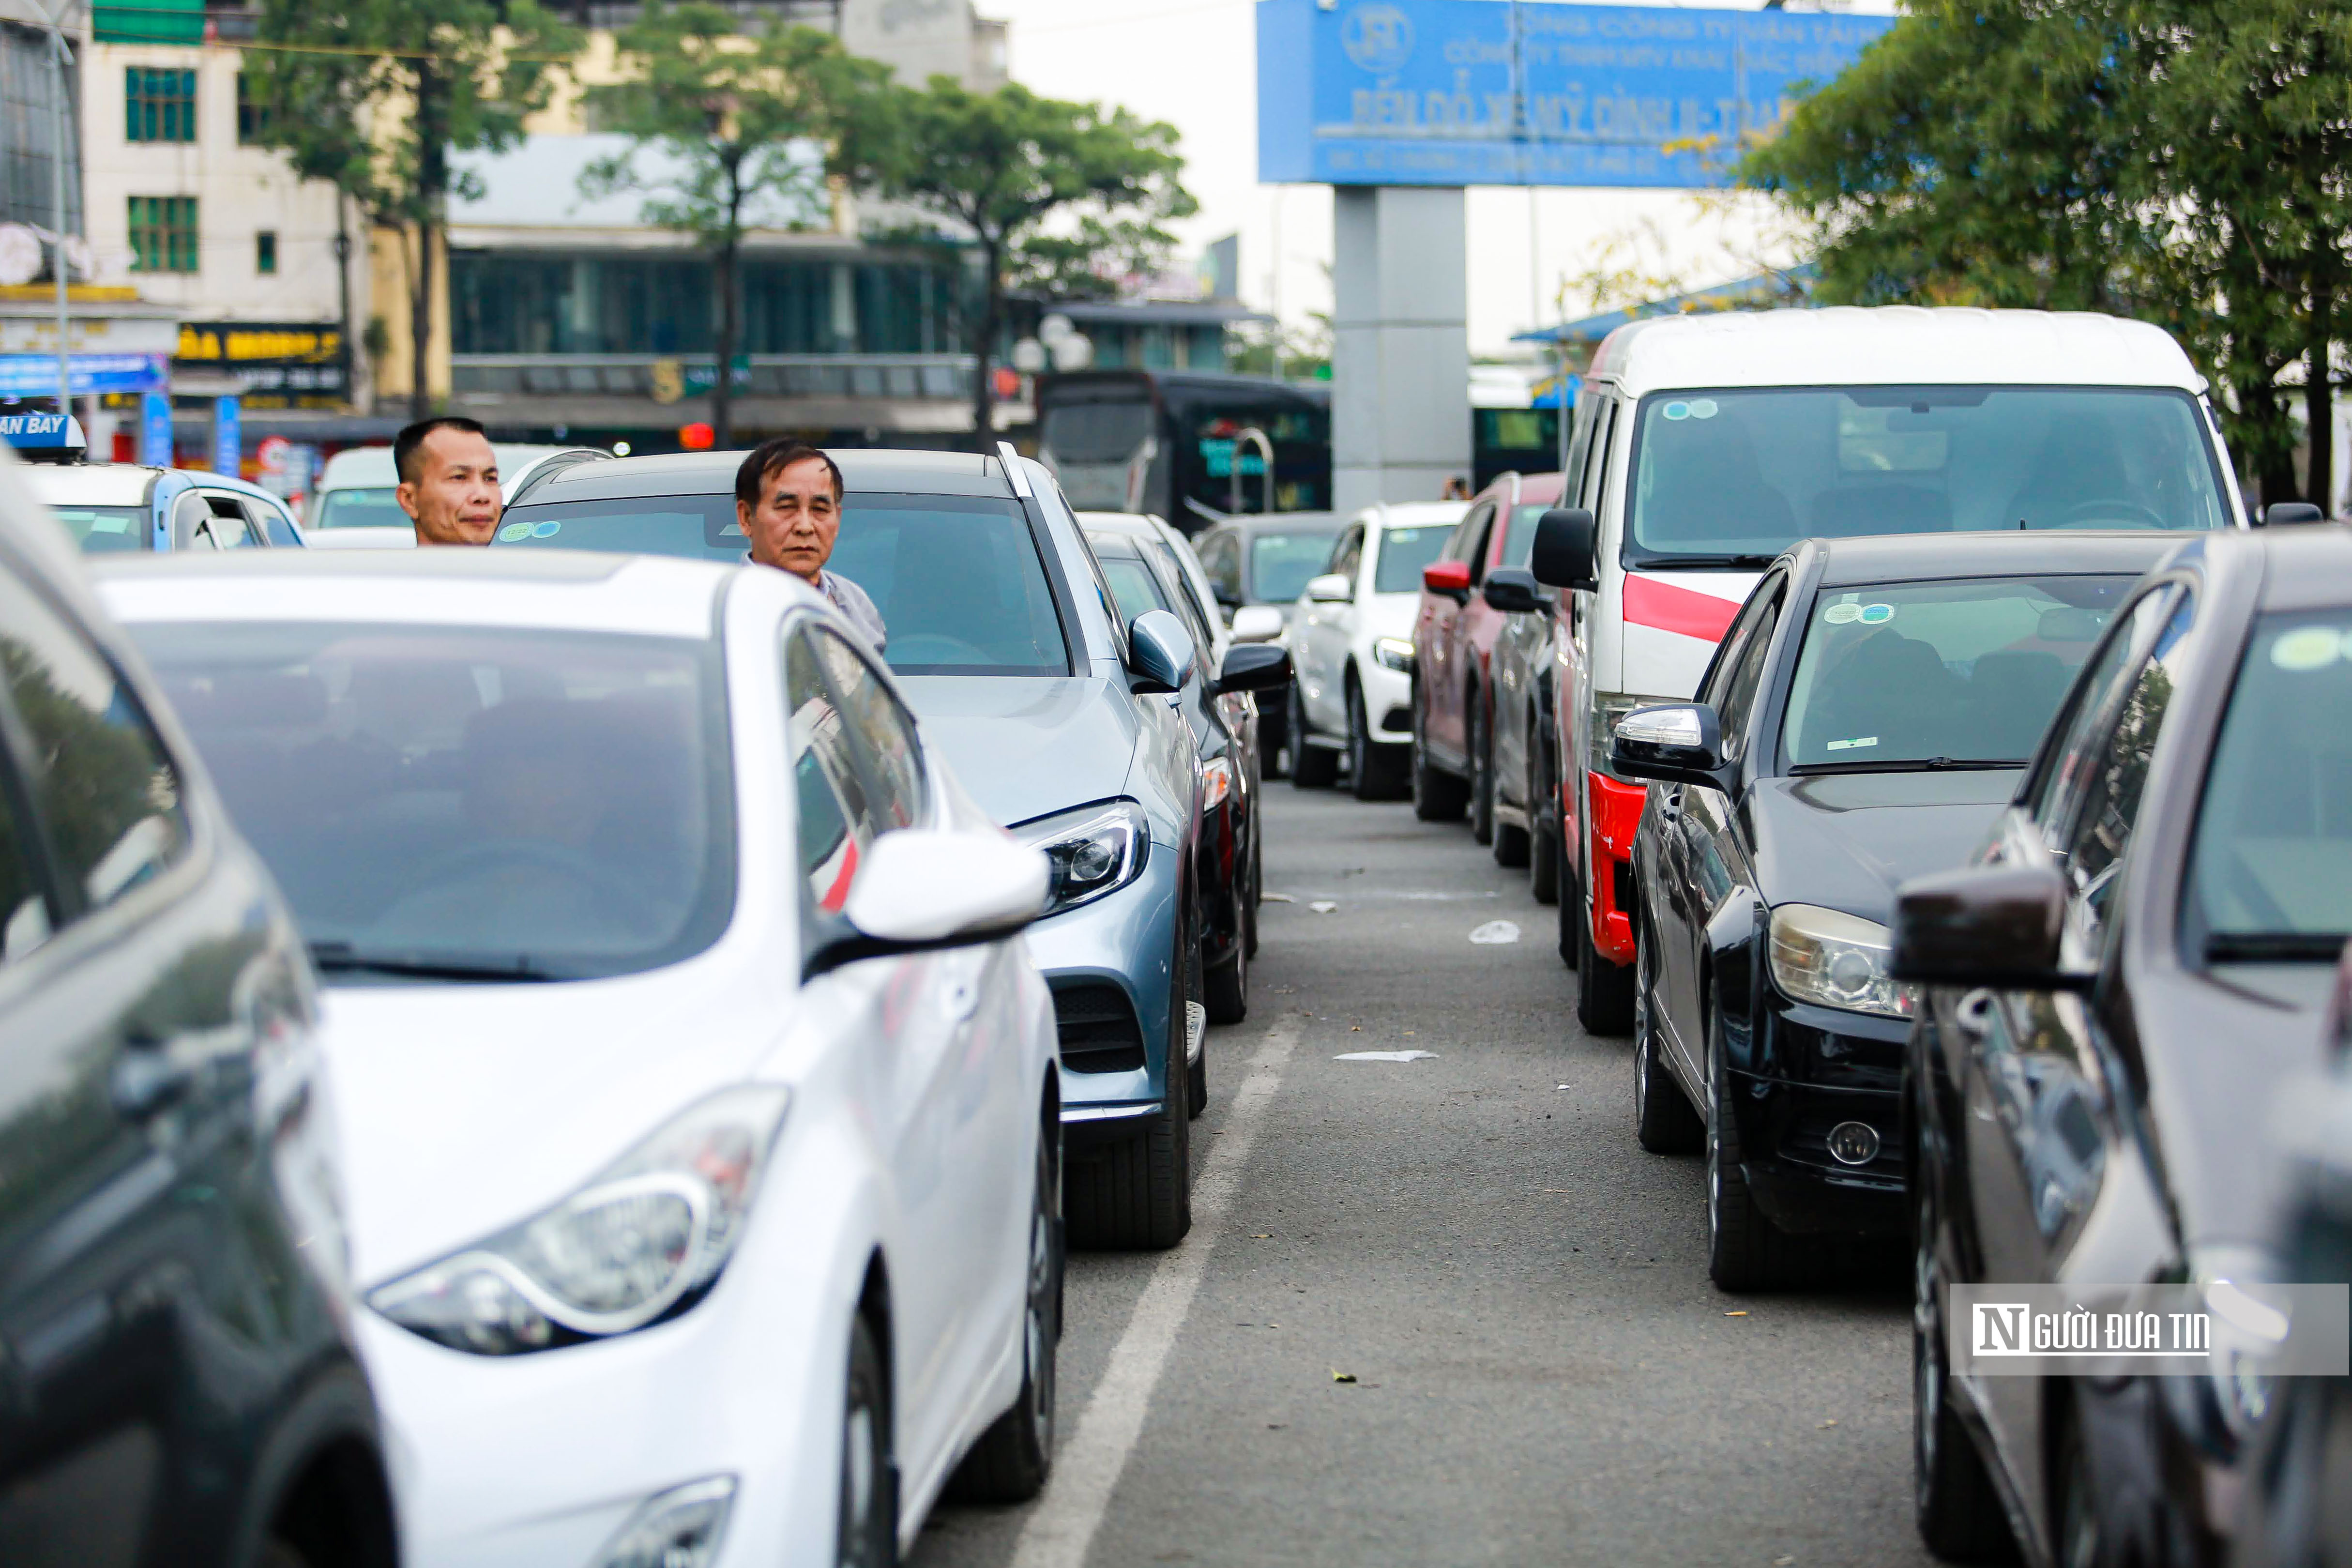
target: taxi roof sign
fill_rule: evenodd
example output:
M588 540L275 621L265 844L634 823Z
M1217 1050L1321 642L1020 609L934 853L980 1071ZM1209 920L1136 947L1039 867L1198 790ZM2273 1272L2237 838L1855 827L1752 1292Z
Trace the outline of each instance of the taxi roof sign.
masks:
M68 416L56 413L29 412L0 415L0 438L27 461L67 462L80 460L86 450L87 441L79 422Z

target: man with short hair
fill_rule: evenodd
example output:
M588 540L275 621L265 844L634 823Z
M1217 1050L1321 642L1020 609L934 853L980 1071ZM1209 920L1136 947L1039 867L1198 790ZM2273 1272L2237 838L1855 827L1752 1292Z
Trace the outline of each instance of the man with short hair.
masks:
M462 416L442 416L413 423L402 429L394 442L397 502L413 522L417 545L488 546L498 528L502 508L497 458L481 423Z
M778 437L755 447L739 468L736 483L737 521L750 542L749 560L797 574L827 597L879 653L887 640L884 620L869 596L853 582L826 569L839 531L844 487L839 468L823 450L794 438Z

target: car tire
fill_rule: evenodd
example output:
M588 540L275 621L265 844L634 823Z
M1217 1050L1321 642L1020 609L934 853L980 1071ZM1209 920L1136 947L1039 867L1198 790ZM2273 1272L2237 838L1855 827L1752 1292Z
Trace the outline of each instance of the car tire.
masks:
M1564 843L1559 847L1560 892L1557 906L1557 951L1564 966L1574 971L1582 948L1580 929L1583 906L1580 882L1575 872L1568 866Z
M1249 885L1243 907L1244 932L1244 952L1254 960L1259 946L1259 909L1264 898L1262 840L1254 824L1253 828Z
M1302 789L1331 787L1338 779L1339 759L1335 751L1309 744L1310 731L1297 688L1294 681L1290 700L1290 776L1295 787Z
M1394 799L1407 790L1408 782L1401 771L1395 747L1372 742L1360 689L1350 680L1348 689L1349 735L1351 779L1355 797L1365 802Z
M1914 1220L1912 1347L1914 1368L1914 1436L1915 1521L1923 1543L1941 1561L1964 1563L2006 1563L2018 1556L1998 1491L1978 1447L1950 1403L1943 1305L1946 1299L1939 1261L1940 1216L1931 1182L1915 1168L1910 1173Z
M1573 925L1577 949L1574 965L1577 971L1577 1017L1588 1034L1597 1036L1625 1036L1633 1026L1634 976L1633 964L1620 965L1600 956L1592 942L1590 911L1580 883L1572 916L1564 900L1562 918Z
M1415 731L1410 761L1411 775L1411 795L1416 818L1424 821L1449 821L1461 819L1468 802L1468 785L1465 781L1436 767L1431 761L1420 726L1420 716L1416 701Z
M1548 784L1551 774L1547 749L1541 746L1537 716L1531 713L1527 721L1528 775L1525 793L1528 823L1527 861L1530 870L1530 893L1538 905L1551 905L1559 902L1561 884L1561 851ZM1548 816L1554 825L1547 826Z
M842 1462L835 1559L842 1568L892 1568L897 1561L897 1489L887 1382L882 1357L868 1322L860 1315L852 1322L844 1415Z
M1204 1000L1210 1024L1229 1025L1244 1021L1247 1010L1247 941L1237 939L1231 957L1205 970Z
M1469 775L1467 783L1467 814L1474 840L1482 846L1493 843L1495 791L1492 761L1491 724L1486 716L1484 701L1475 689L1465 693L1466 758Z
M980 1503L1017 1503L1034 1498L1045 1487L1053 1458L1064 1244L1059 1206L1059 1175L1054 1152L1059 1127L1048 1126L1039 1138L1027 1259L1027 1284L1023 1318L1024 1376L1014 1404L992 1423L961 1462L946 1490L953 1501Z
M1662 1021L1656 992L1657 952L1646 925L1637 942L1633 1032L1634 1048L1634 1117L1637 1143L1646 1152L1659 1154L1685 1154L1704 1148L1706 1126L1664 1061L1662 1052Z
M1787 1289L1801 1283L1808 1272L1805 1244L1779 1228L1759 1207L1741 1166L1742 1153L1718 1016L1710 1008L1708 1068L1709 1109L1705 1126L1706 1186L1709 1276L1717 1288L1732 1293Z

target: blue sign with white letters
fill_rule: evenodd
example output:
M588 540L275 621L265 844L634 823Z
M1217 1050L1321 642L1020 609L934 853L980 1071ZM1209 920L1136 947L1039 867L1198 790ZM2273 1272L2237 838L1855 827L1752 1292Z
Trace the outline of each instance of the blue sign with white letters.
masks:
M0 416L0 440L19 450L33 451L57 450L82 445L79 427L66 415L32 412Z
M1566 4L1556 0L1258 0L1259 179L1268 183L1445 186L1530 184L1697 187L1722 184L1742 150L1782 121L1794 86L1832 79L1895 23L1895 17Z
M142 396L140 431L139 461L146 466L171 467L174 460L173 411L170 396L161 393L150 392Z

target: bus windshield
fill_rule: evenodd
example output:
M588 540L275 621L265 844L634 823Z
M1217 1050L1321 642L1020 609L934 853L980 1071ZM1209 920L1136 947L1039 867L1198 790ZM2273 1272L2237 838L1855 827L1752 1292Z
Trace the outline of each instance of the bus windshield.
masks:
M1801 537L2064 528L2212 530L2229 523L2221 477L2195 402L2185 393L2163 389L1963 386L1749 388L1652 395L1640 407L1626 565L1759 565Z

